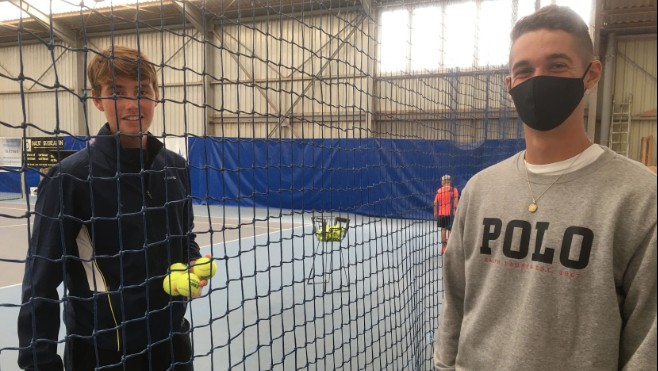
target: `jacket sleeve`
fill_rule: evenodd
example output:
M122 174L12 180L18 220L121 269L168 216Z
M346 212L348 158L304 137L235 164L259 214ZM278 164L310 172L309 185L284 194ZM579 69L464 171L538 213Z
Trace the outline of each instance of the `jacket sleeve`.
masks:
M462 205L457 211L453 228L444 257L443 278L444 297L439 317L439 323L434 348L434 365L436 370L454 370L456 361L464 310L465 274L465 264L463 240L463 234L466 205Z
M189 167L190 166L186 165L186 188L188 191L185 210L186 214L183 219L185 223L188 223L184 226L186 233L187 247L188 261L195 260L201 257L200 249L196 240L196 234L193 232L194 228L194 220L193 205L191 193L191 185L190 178Z
M620 362L619 366L621 370L644 370L655 369L657 363L656 344L656 333L657 287L656 283L657 267L657 248L656 225L654 224L652 233L643 242L629 262L623 281L623 290L626 296L621 307L623 324L620 341Z
M61 370L63 367L61 358L57 355L57 342L60 324L60 303L57 288L63 280L63 257L66 248L65 235L67 228L63 219L59 217L62 207L62 176L55 176L57 168L52 168L39 185L35 211L35 218L27 255L22 286L22 304L19 312L17 326L20 348L18 358L18 365L23 369Z

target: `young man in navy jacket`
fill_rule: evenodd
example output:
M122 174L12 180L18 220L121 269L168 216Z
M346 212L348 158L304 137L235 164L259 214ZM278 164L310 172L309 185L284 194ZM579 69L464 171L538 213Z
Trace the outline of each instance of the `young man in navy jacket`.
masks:
M95 107L106 114L107 122L84 149L67 158L50 170L39 186L34 223L24 274L21 307L18 320L18 332L20 344L18 363L21 368L45 370L88 370L103 366L111 366L103 369L165 370L175 363L175 370L192 370L192 352L189 335L189 323L184 319L186 300L182 297L171 297L161 288L170 264L194 262L200 256L194 233L188 166L183 158L164 148L161 142L148 133L159 97L157 75L154 67L142 53L130 48L115 46L95 56L87 68ZM64 302L64 316L67 329L64 363L56 352L60 322L60 302ZM64 282L64 296L61 301L56 288Z

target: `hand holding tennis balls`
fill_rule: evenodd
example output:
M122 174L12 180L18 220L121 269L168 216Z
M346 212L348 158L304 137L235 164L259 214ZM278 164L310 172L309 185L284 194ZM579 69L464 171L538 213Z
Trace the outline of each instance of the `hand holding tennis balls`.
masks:
M206 279L211 278L215 275L217 270L217 266L214 260L209 256L204 257L200 258L195 261L192 267L192 272L202 279Z
M195 273L195 269L202 274L207 274L211 276L215 274L217 268L215 263L208 256L192 262L192 269L188 269L186 265L182 263L176 263L171 265L169 271L171 272L163 279L163 288L166 293L173 296L183 295L182 296L195 298L200 296L203 288L207 283L206 277L201 278Z

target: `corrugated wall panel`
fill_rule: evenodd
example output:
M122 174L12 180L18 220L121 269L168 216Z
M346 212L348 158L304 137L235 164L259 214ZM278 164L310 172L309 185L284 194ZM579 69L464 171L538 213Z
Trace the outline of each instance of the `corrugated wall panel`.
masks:
M23 136L23 132L20 126L23 121L23 113L21 97L19 94L4 94L0 96L0 122L4 122L4 125L0 125L0 136L5 137L19 137ZM13 127L5 126L7 125L11 125Z
M363 28L367 25L357 13L338 16L320 16L301 19L284 19L282 23L277 21L224 25L218 28L225 31L217 35L216 43L225 46L216 56L217 68L216 75L228 82L217 86L214 105L225 114L215 114L216 119L221 115L224 121L230 121L234 115L253 113L262 118L283 116L285 122L290 115L307 123L318 118L321 113L334 116L371 106L367 82L361 74L368 74L363 69L365 57L363 47ZM268 132L262 128L251 130L255 132ZM305 133L310 131L298 129Z
M77 123L77 108L80 103L78 97L63 90L56 94L49 91L40 91L22 95L18 94L2 94L0 101L0 121L13 126L19 126L24 122L38 127L27 126L27 135L36 136L48 136L47 132L53 132L57 129L73 134L78 134ZM0 125L0 136L16 136L17 130Z
M201 85L191 86L165 87L165 94L166 101L159 108L151 130L154 134L160 135L164 132L169 134L182 135L186 133L196 135L203 135L203 128L206 124L204 118L205 116L203 107L203 90Z
M643 38L639 39L625 39L619 40L617 51L614 95L616 102L630 94L632 95L632 114L637 115L643 112L656 108L657 94L656 76L657 72L656 63L657 43L656 38Z
M416 136L425 139L441 139L452 138L459 141L469 136L480 139L518 138L523 135L517 128L514 109L504 82L504 73L456 74L450 75L401 78L383 77L379 83L379 105L378 110L382 119L394 122L382 123L379 130L386 133L386 137L409 136L409 127L417 129ZM404 122L406 117L410 117L413 125ZM451 118L454 123L451 127L446 126ZM396 122L402 126L398 131L395 127ZM507 121L505 117L510 117L513 121Z
M47 87L54 87L56 80L55 75L55 71L57 71L57 79L61 85L72 87L75 81L75 76L70 73L75 67L75 53L67 49L60 47L56 47L51 51L46 45L39 43L21 45L19 46L6 47L0 49L0 62L3 72L14 78L18 77L21 72L25 78L24 88L27 90L37 90L44 89L39 84L45 85ZM15 85L7 81L2 81L0 87L3 91L16 89ZM5 84L10 86L6 89Z
M44 131L53 131L57 125L58 120L60 130L77 133L77 122L79 99L74 95L78 88L78 82L76 76L76 53L61 47L55 47L52 51L42 43L24 44L26 45L0 48L0 61L2 73L9 77L0 79L0 96L6 109L1 110L0 120L12 125L19 125L24 121L37 126ZM14 135L15 130L8 128L1 128L1 135ZM37 129L28 128L28 135L46 135ZM22 81L15 80L22 74ZM22 97L20 93L21 87L24 92ZM55 93L56 87L58 92L56 98Z
M654 142L654 147L651 152L650 162L655 166L657 162L658 133L657 126L657 121L654 117L653 119L647 119L641 120L637 119L632 121L631 125L630 136L631 140L629 148L629 157L639 161L641 158L641 142L643 137L648 137L653 134Z
M337 133L353 133L362 138L372 115L381 110L386 121L373 131L373 135L412 137L431 139L441 136L426 118L404 118L389 116L412 113L433 114L433 120L445 120L456 112L461 113L460 120L474 120L473 127L487 126L482 111L487 107L491 112L504 111L512 107L501 76L494 74L456 74L438 77L380 78L375 92L373 81L375 74L371 69L377 45L368 30L375 31L374 24L358 12L278 20L263 22L218 25L213 33L213 66L204 66L203 44L195 30L172 29L165 32L119 33L90 39L90 47L98 51L113 44L140 47L157 65L166 65L160 74L164 103L159 109L151 129L158 135L164 131L179 134L185 132L201 136L206 130L204 105L210 104L209 113L213 121L212 133L234 133L242 135L247 132L257 136L274 135L280 121L284 128L292 122L291 134L327 137L336 126ZM66 130L75 130L78 120L75 100L70 100L70 107L61 106L60 121L69 123ZM88 102L88 122L92 133L105 121L105 117ZM206 103L203 87L203 73L210 73L215 100ZM66 75L73 79L75 75L75 57L64 55L60 62L68 68ZM496 126L483 131L504 137L519 134ZM36 47L32 54L41 53L41 60L47 60L48 54ZM16 83L1 79L8 88L16 89ZM398 130L393 127L398 119L407 122ZM43 78L54 80L47 72ZM497 126L493 117L489 125ZM48 128L53 127L53 123L44 123ZM52 106L44 97L44 104ZM17 67L8 63L8 69Z
M627 99L631 99L631 114L634 118L631 124L629 139L629 157L636 160L640 160L641 140L643 136L653 135L656 139L656 120L640 120L635 118L644 112L656 109L658 96L656 79L657 73L656 55L657 51L657 40L655 36L630 39L625 38L618 41L615 70L614 100L616 105ZM654 148L653 160L655 164L655 155L656 149Z
M404 79L390 79L382 78L381 83L381 102L382 110L403 111L412 109L425 108L435 111L454 109L461 110L486 109L495 109L511 107L512 103L505 86L503 76L498 74L473 76L460 76L456 74L454 76L432 77L412 77Z
M194 30L175 30L135 34L117 34L90 39L90 46L98 51L115 44L141 48L154 63L165 65L161 75L165 104L160 107L150 130L159 135L163 130L178 134L187 132L199 135L204 132L204 96L202 86L202 72L213 73L215 98L211 115L215 123L214 132L222 131L215 126L225 121L228 126L239 120L242 129L234 131L242 136L247 130L257 136L270 134L280 120L287 125L291 118L295 128L290 131L313 136L326 136L333 131L328 126L336 126L337 133L348 131L363 134L367 116L375 109L394 114L413 112L476 111L484 109L488 101L489 108L494 109L503 101L508 105L506 94L499 94L503 89L502 81L483 76L450 76L443 78L415 78L381 81L379 102L374 106L369 67L371 61L367 51L375 48L375 42L363 31L372 25L357 13L334 16L322 16L238 25L227 25L216 32L214 43L223 47L214 51L215 64L213 70L204 66L202 44L189 36L199 37ZM60 106L60 122L70 123L65 129L75 131L77 117L76 102L72 100L69 107ZM92 133L106 118L89 103L89 126ZM60 62L70 66L67 76L75 76L75 58L64 55ZM387 127L380 134L395 135L399 131ZM401 127L402 138L414 124ZM41 96L40 103L53 106L47 98ZM437 136L429 128L425 133L430 138ZM43 125L50 130L55 127L51 121ZM245 123L246 116L255 116L251 123ZM36 47L30 53L45 52ZM37 60L47 60L47 52ZM55 80L46 73L43 78ZM313 123L317 130L310 130Z

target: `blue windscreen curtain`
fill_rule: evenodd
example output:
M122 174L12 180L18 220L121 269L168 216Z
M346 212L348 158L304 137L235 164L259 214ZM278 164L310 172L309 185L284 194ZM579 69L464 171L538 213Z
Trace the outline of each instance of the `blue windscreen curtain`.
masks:
M222 204L313 211L326 211L352 213L374 216L422 219L432 219L432 201L442 175L449 174L453 177L453 183L461 191L469 178L479 171L504 159L523 149L523 139L490 140L469 146L459 146L450 141L399 140L393 139L300 139L284 140L206 137L190 137L188 144L188 157L190 165L192 194L195 203ZM0 173L0 190L20 188L20 169L3 169L13 171ZM85 137L64 137L64 150L79 150L86 145ZM39 169L28 168L26 172L28 187L39 185Z
M392 140L382 139L307 139L281 140L218 138L189 138L189 158L191 170L192 194L197 203L237 205L286 209L344 212L375 216L422 219L432 219L432 202L442 175L449 174L454 178L453 184L461 190L471 176L479 171L504 159L523 149L523 140L487 140L472 148L459 147L448 141Z

